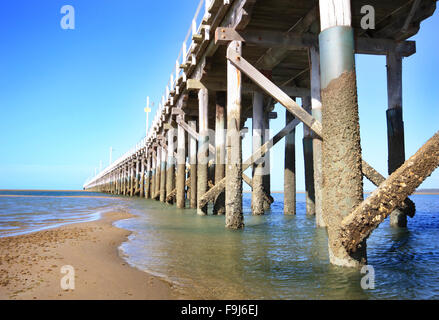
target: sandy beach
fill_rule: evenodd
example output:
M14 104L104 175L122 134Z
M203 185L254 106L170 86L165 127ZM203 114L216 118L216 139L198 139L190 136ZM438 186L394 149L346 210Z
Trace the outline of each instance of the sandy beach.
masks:
M61 227L19 236L0 238L0 299L174 299L183 298L181 292L177 293L171 284L134 268L130 266L119 256L118 247L126 239L130 232L113 226L112 223L117 220L129 218L130 214L123 212L111 212L106 214L99 220L91 222L72 224ZM61 267L67 265L73 266L75 274L75 290L65 290L61 289L61 280L66 274L61 272Z

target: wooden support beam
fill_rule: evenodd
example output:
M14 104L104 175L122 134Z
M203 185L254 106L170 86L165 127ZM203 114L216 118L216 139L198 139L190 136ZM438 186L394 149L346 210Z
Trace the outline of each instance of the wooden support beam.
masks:
M309 217L315 215L315 197L314 176L313 153L313 141L312 134L308 127L303 126L303 147L305 179L306 206L306 213ZM311 97L307 97L302 99L303 108L309 113L311 113Z
M189 151L190 173L190 208L197 208L197 140L194 136L190 135L189 138ZM189 121L189 128L196 132L196 121Z
M140 192L139 196L142 197L144 197L145 191L145 158L142 156L140 160L140 177L139 181L140 185Z
M162 149L159 145L159 147L157 147L156 156L156 164L155 185L155 189L153 194L153 198L156 199L157 199L157 195L161 194L160 193L160 187L161 171L161 167Z
M188 84L186 89L196 91L202 88L206 88L213 91L227 91L227 85L224 81L219 81L209 80L204 83L199 80L193 79L188 79ZM303 97L310 95L310 89L306 88L291 86L280 86L280 89L290 96ZM242 83L242 93L252 93L257 90L260 90L258 86L252 83Z
M242 41L249 45L273 48L282 48L288 50L304 50L309 48L318 46L318 36L311 34L287 34L278 31L256 30L237 31L231 28L217 28L215 35L216 44L226 44L232 41ZM415 41L397 41L389 39L359 38L354 39L355 47L355 53L361 54L382 55L386 55L392 52L395 52L404 57L408 57L416 53L416 45Z
M144 195L147 200L150 196L151 184L151 168L152 156L149 154L147 154L146 157L146 164L145 183L145 191Z
M178 125L177 142L178 146L177 147L177 167L176 190L176 204L177 208L185 208L185 183L186 161L185 157L186 151L186 137L184 128L180 125ZM178 119L183 119L184 115L180 115Z
M132 161L130 164L129 182L130 180L129 189L129 194L132 198L134 196L135 184L135 171L134 164Z
M264 97L263 93L259 91L255 91L253 94L253 105L252 112L253 110L252 125L252 147L253 153L260 148L263 143L264 117ZM263 187L264 165L263 161L258 161L253 165L252 176L252 194L251 207L253 215L264 215L264 202L263 195L265 195Z
M167 154L167 150L166 143L162 141L161 151L161 155L160 174L160 178L159 176L160 182L159 192L160 194L160 199L158 199L162 202L165 202L166 194L166 168Z
M312 133L313 162L314 180L315 206L316 227L326 227L326 224L323 218L322 199L323 182L322 173L322 140L320 136ZM320 75L320 60L319 49L316 47L311 47L309 51L309 58L311 70L311 104L312 116L320 122L321 122L322 118L321 88Z
M150 177L151 183L149 198L154 199L154 196L156 192L156 179L157 171L156 167L157 159L156 151L154 150L152 150L151 156L151 165L152 169L151 170L151 179Z
M388 171L389 175L392 173L404 163L405 159L404 136L404 127L402 107L402 57L395 53L387 54L386 60L387 62L387 80L388 102L388 109L386 113L387 119L388 160ZM401 209L396 209L390 216L390 225L393 227L407 227L407 216Z
M225 170L226 152L225 145L226 137L225 124L226 102L226 92L222 91L216 91L216 105L215 128L215 184L225 177ZM221 215L225 215L225 195L223 191L215 198L213 210L213 214Z
M284 168L284 214L289 215L296 215L296 174L295 141L295 128L285 137L285 145ZM294 119L293 115L286 110L285 116L286 124L290 122Z
M239 229L244 227L242 207L242 174L244 171L242 167L242 149L240 132L241 114L242 75L240 70L229 61L227 63L227 123L226 146L227 153L226 168L226 189L225 193L226 217L226 228ZM241 56L242 52L242 43L238 41L234 41L229 44L227 52Z
M264 162L264 168L263 185L264 191L271 200L271 202L266 202L264 209L269 210L272 202L275 202L271 195L271 164L270 151L268 151L264 157L265 161ZM264 144L270 140L270 119L269 113L274 107L272 99L269 99L268 103L265 105L263 115L263 134L262 139Z
M358 246L370 235L373 230L411 194L415 191L418 186L439 166L439 131L434 136L427 141L420 149L401 166L395 171L365 200L351 213L343 219L341 233L341 242L348 252L354 253L358 250Z
M199 112L199 119L198 123L199 127L198 152L197 179L197 199L200 199L208 189L208 156L209 144L208 125L208 90L204 88L199 90L198 94ZM207 206L203 206L197 205L197 214L202 215L207 215Z
M134 184L135 182L134 190L134 194L137 195L140 191L140 161L138 157L136 157L135 162L135 171Z
M170 194L175 187L175 166L174 145L174 138L175 132L176 130L172 127L167 133L168 137L167 142L168 140L168 150L167 154L168 154L166 166L166 194ZM173 198L170 202L166 201L166 202L172 204L173 202Z

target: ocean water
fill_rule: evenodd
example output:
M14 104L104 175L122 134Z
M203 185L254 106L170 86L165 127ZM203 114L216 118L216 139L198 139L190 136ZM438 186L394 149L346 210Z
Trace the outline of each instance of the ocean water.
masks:
M120 247L127 261L138 268L165 278L199 298L216 299L439 299L439 195L417 195L410 197L417 205L416 217L409 220L407 229L399 230L390 227L387 220L368 239L368 264L373 267L375 275L375 289L361 289L361 280L365 275L356 269L352 270L329 265L326 231L315 227L314 218L305 217L305 194L298 194L296 216L283 216L283 194L274 194L275 201L270 212L263 216L251 216L250 208L251 194L245 194L243 202L245 209L245 230L235 231L224 229L224 216L197 216L195 210L179 210L174 207L151 200L130 200L130 210L136 214L136 218L120 221L116 225L135 232Z
M415 195L411 197L417 207L416 216L408 221L408 229L393 229L386 220L368 239L368 264L373 267L375 275L375 289L361 289L361 280L364 275L358 269L347 269L329 265L326 230L315 228L314 218L305 216L305 199L303 194L297 195L297 216L283 216L283 194L273 194L275 200L270 211L265 216L252 216L250 210L250 194L244 194L245 229L238 231L227 230L224 226L224 216L198 216L194 210L188 209L180 210L157 201L134 198L109 196L104 194L83 192L34 192L0 191L0 236L5 236L26 233L69 223L88 221L98 218L103 211L123 209L130 211L136 217L116 222L117 226L133 231L127 242L120 246L121 255L131 265L172 282L191 297L210 299L439 299L439 195Z
M117 198L98 193L94 193L77 191L21 191L8 190L4 191L0 191L0 237L20 235L26 233L38 231L71 223L85 222L99 219L102 213L111 209L120 207L122 201Z

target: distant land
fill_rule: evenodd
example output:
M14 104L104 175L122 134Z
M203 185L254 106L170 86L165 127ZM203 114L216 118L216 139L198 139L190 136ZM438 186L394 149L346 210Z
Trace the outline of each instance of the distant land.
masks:
M431 188L433 189L417 189L415 192L415 194L439 194L439 188L435 189Z

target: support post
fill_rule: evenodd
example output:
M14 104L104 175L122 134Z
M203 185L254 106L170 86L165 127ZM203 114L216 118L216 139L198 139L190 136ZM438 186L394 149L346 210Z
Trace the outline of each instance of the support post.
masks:
M185 195L186 157L186 142L185 138L186 134L184 128L180 125L178 125L177 142L177 171L176 186L177 190L176 195L176 204L177 208L185 208ZM180 119L184 120L183 115L179 115Z
M191 135L189 136L190 142L190 156L189 154L190 162L190 207L194 209L197 208L197 143L196 139L192 136ZM194 130L196 130L196 121L189 121L188 123L190 127Z
M161 162L162 150L160 146L157 146L157 152L156 165L155 184L155 190L153 195L154 199L158 200L157 199L157 195L158 195L160 191L160 187L161 169Z
M156 181L157 169L156 165L157 161L156 160L158 155L156 151L156 150L153 149L153 151L151 155L151 167L152 165L151 174L151 179L150 198L153 200L156 192ZM154 156L155 154L155 158Z
M216 106L215 129L215 184L216 184L225 177L225 160L226 156L225 141L226 131L225 133L226 92L222 91L218 91L216 94ZM225 215L225 193L221 192L214 201L213 214L221 215Z
M263 188L263 189L270 199L273 200L271 197L271 170L270 151L268 151L264 156L265 161L264 162ZM270 121L269 114L271 111L271 102L266 107L263 114L264 118L263 119L263 142L264 144L270 141ZM266 201L264 203L264 212L270 209L270 203Z
M240 70L238 69L228 60L227 63L227 131L226 146L227 154L225 199L226 197L226 228L239 229L244 227L242 207L242 145L240 133L241 113L242 74ZM233 41L228 45L228 50L234 52L240 56L242 53L242 43L239 41Z
M305 124L303 127L303 150L304 158L305 180L306 204L306 214L309 216L315 216L315 202L314 179L313 156L313 140L311 130ZM303 108L311 114L311 101L310 97L303 97L302 100Z
M166 195L170 195L174 189L175 187L175 167L174 146L174 137L175 133L174 132L175 128L172 128L168 130L167 134L168 140L167 138L168 143L167 162L166 183ZM173 202L172 198L169 202L171 205Z
M197 179L198 177L197 192L197 199L201 199L202 196L207 192L208 182L208 90L205 88L201 88L198 93L199 111L199 123L198 121L199 129L198 154ZM202 215L207 215L207 206L201 207L197 204L197 214Z
M263 145L264 126L265 128L264 119L264 97L263 93L259 91L255 91L253 94L253 106L252 129L252 152L253 154ZM263 215L265 210L264 205L264 189L263 185L264 173L263 157L253 164L252 177L252 194L251 207L253 215Z
M326 224L323 218L322 197L323 187L322 162L322 141L321 137L313 133L312 138L313 158L314 180L315 204L315 209L316 227L326 227ZM310 58L309 57L311 68L311 100L312 116L320 122L322 122L322 111L321 92L320 69L320 58L319 49L316 47L311 47L309 52Z
M134 163L135 162L131 161L130 166L130 196L132 197L134 196L135 182L135 172Z
M160 174L160 184L159 193L160 191L159 199L161 202L165 202L166 196L166 167L167 153L166 149L162 145L161 150L161 155Z
M126 195L126 170L124 166L122 166L121 171L121 193L122 195Z
M145 181L144 196L147 200L149 198L150 190L151 178L150 180L151 172L151 156L147 151L146 158L146 164Z
M393 52L388 54L386 58L387 64L387 79L388 101L388 109L386 113L387 119L388 156L388 174L390 175L400 167L405 162L404 133L404 127L402 109L402 57ZM407 215L397 207L390 215L390 225L393 227L407 227Z
M295 142L295 128L285 138L285 144L284 167L284 214L289 215L296 215L296 175ZM285 118L286 124L287 124L296 118L287 110L285 110Z
M321 32L319 36L322 97L322 139L323 207L323 215L328 227L328 245L330 262L335 265L355 267L366 263L366 241L359 245L359 250L354 253L348 252L341 242L341 223L343 218L351 213L363 200L363 178L361 168L361 150L354 51L354 33L351 24L351 0L319 0L320 12Z
M135 172L135 180L134 178L135 185L134 192L136 196L139 191L140 193L140 160L138 156L137 157L135 161L136 165Z

